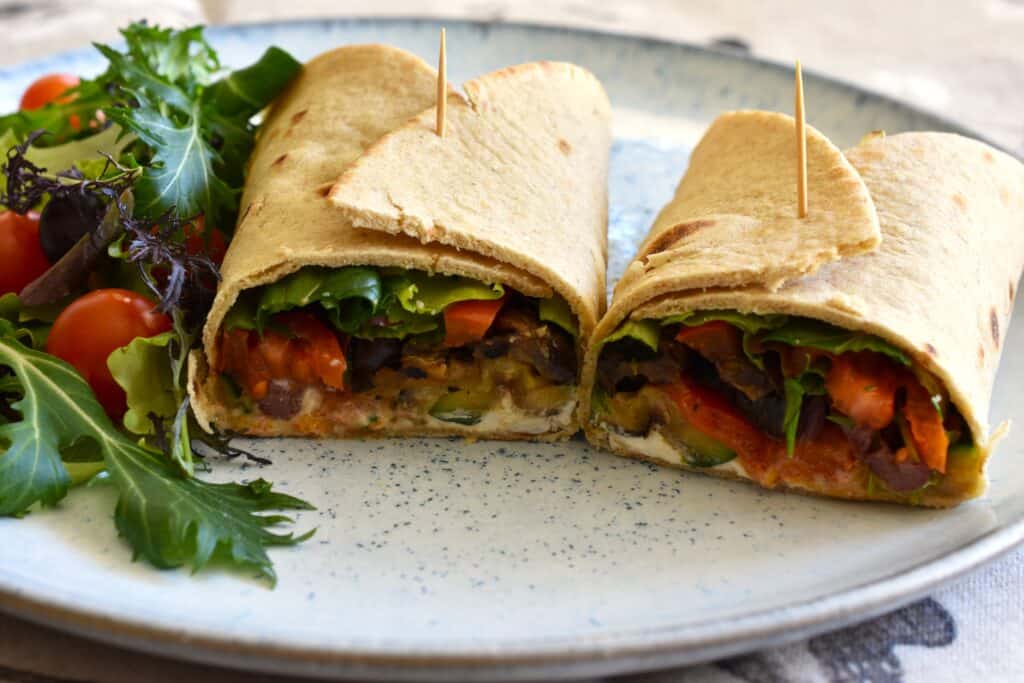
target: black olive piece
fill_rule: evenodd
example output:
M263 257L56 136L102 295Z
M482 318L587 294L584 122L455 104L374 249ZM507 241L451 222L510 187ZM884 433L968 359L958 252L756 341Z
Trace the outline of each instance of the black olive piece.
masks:
M65 254L86 234L95 230L102 220L105 209L103 202L96 195L76 192L56 196L47 203L40 216L39 238L41 247L51 263L55 263Z
M348 351L349 368L353 391L359 392L368 390L373 387L372 376L381 368L386 366L397 367L401 356L401 340L386 338L374 339L352 338Z

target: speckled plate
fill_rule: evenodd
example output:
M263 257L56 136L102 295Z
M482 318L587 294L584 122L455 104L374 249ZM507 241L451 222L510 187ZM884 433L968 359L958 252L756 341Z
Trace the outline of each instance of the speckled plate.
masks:
M986 498L946 512L844 503L758 491L753 487L651 467L592 450L581 441L544 445L409 440L377 442L264 441L251 446L275 464L259 471L220 466L218 477L264 476L317 504L319 511L300 515L297 528L319 527L314 539L300 547L272 552L281 579L277 589L228 573L160 572L133 562L112 524L113 493L100 486L74 494L58 509L0 523L0 608L84 635L169 655L228 665L311 675L386 678L486 678L583 676L695 662L804 636L896 607L1007 549L1024 538L1024 440L1015 435L1003 443L991 467L992 486ZM787 69L735 55L684 45L549 28L448 22L449 70L454 82L509 64L543 58L575 61L601 77L614 104L616 137L611 166L611 267L614 280L674 186L701 131L722 110L746 107L789 110L793 77ZM212 29L210 35L228 64L246 63L273 42L304 58L343 43L387 41L434 59L439 25L429 20L307 22ZM841 83L808 74L805 82L810 121L844 146L871 130L955 129L943 120ZM90 53L74 53L0 72L0 111L13 108L25 83L48 70L94 73L101 65ZM992 407L994 421L1024 416L1024 356L1010 352L1004 359ZM1011 328L1007 349L1024 349L1020 323Z

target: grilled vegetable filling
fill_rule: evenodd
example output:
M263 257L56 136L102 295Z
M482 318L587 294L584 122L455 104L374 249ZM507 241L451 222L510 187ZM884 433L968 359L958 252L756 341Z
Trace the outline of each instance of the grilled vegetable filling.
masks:
M376 432L390 426L425 427L449 425L480 426L493 432L544 433L566 424L573 410L577 364L575 320L562 298L534 299L497 284L415 271L361 267L330 269L308 267L274 284L245 292L226 317L219 338L220 350L215 371L220 373L222 396L236 411L254 416L271 430L271 420L289 420L298 431L314 434Z
M941 487L951 493L968 486L977 455L964 421L938 380L894 346L875 336L845 330L814 320L780 315L758 316L726 311L699 311L661 320L628 320L604 341L598 361L594 419L622 435L645 437L655 432L681 452L687 465L711 468L735 461L746 476L770 487L780 484L810 487L816 482L847 484L851 490L883 490L911 499L926 487Z

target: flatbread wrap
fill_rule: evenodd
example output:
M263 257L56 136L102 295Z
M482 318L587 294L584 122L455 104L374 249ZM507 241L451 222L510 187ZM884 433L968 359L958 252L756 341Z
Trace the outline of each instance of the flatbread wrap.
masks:
M842 257L822 265L815 273L782 282L722 286L691 277L692 264L683 259L661 266L676 273L650 273L642 255L678 224L659 220L616 290L610 309L597 328L581 381L588 439L620 454L720 476L826 496L947 507L981 494L985 487L984 464L1001 429L991 432L987 420L989 399L1024 260L1024 167L1017 160L980 142L944 132L870 136L844 155L866 186L883 234L878 251ZM824 178L811 175L809 221L833 211L836 235L844 234L849 213L837 212ZM698 154L686 177L703 173ZM755 232L745 238L771 251ZM678 193L672 211L685 215ZM786 198L795 211L795 190Z
M578 431L578 379L584 344L603 311L607 204L606 179L610 140L608 99L596 78L569 64L526 64L465 83L466 96L449 92L446 136L435 135L436 72L415 56L387 46L344 47L314 59L269 112L252 158L236 233L223 264L222 281L203 333L204 353L192 357L190 388L197 417L204 426L263 436L335 436L456 435L518 439L563 439ZM430 234L403 234L406 227L421 220L431 223ZM571 264L562 245L575 244Z

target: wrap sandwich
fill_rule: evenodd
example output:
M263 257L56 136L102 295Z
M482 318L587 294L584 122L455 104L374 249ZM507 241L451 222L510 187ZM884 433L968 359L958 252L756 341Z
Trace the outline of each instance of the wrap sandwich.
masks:
M810 212L802 222L795 219L793 120L780 114L736 112L718 118L697 147L687 173L616 288L610 309L599 325L585 363L582 385L590 441L624 455L760 484L835 497L948 507L984 492L984 464L1001 430L991 434L987 422L988 403L1024 259L1024 165L974 139L941 133L873 134L842 156L812 130L808 150ZM882 239L875 252L864 242L846 254L838 242L868 232L876 215Z
M222 268L222 281L203 332L204 353L192 356L189 390L201 425L261 436L459 435L502 438L564 439L578 430L578 378L584 343L603 311L606 250L606 178L610 140L608 99L596 78L571 64L526 63L465 83L465 96L448 92L446 136L435 135L436 71L416 57L390 46L345 47L314 58L268 114L251 160L238 227Z

